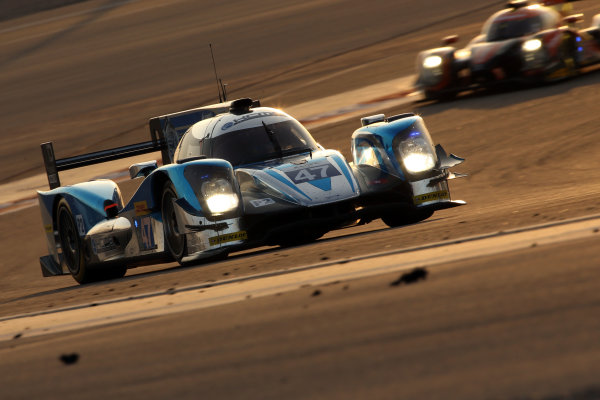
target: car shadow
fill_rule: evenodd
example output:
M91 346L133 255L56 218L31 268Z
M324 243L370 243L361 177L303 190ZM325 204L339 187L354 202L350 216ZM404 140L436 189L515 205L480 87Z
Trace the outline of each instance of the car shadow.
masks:
M366 231L353 233L342 234L334 237L324 238L313 242L295 246L285 247L276 246L270 247L262 247L255 249L232 254L226 259L218 261L200 262L188 265L182 266L175 264L169 266L165 263L165 267L158 270L141 272L123 277L115 280L98 282L80 285L73 282L73 285L39 292L2 301L0 305L4 305L20 301L39 298L46 296L58 294L63 294L98 287L106 286L107 284L119 282L119 283L134 282L142 278L153 277L172 274L185 269L190 269L203 268L241 259L268 254L272 254L294 248L305 247L309 247L321 244L333 243L350 238L355 238L366 237L370 235L392 229L397 230L416 225L429 223L445 219L444 217L432 218L417 223L393 228L385 227L381 227ZM228 278L220 280L211 280L204 282L197 283L208 287L222 284L220 283ZM94 302L92 301L82 305L67 306L67 308L76 308L87 307ZM56 308L50 308L46 311L42 311L39 313L56 312ZM238 277L235 279L250 279L251 275ZM109 299L101 299L100 302L112 301ZM326 260L328 264L336 260ZM342 232L346 229L342 229L334 232ZM170 292L166 288L165 292ZM71 278L65 275L65 278Z
M499 87L472 91L467 91L460 94L456 99L445 101L416 101L414 110L424 117L430 116L450 110L456 109L485 110L497 108L499 103L503 105L516 105L540 98L550 97L562 94L576 88L597 85L600 81L600 65L583 69L579 76L564 81L553 83L536 85Z

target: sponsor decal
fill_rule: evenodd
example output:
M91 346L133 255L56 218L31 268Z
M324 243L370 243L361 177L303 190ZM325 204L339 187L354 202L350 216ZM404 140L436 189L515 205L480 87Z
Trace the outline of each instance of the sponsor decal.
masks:
M318 163L314 163L301 167L290 170L286 170L285 174L296 184L337 176L341 174L334 166L327 161Z
M224 124L221 129L223 131L231 128L236 125L253 119L271 116L284 116L278 113L272 112L256 112L258 113L247 114L239 118L234 119L231 121Z
M419 195L413 197L413 200L415 205L419 205L428 202L449 199L449 194L447 190L442 190L440 191L432 192Z
M275 203L275 201L271 198L263 198L265 199L260 199L250 200L250 203L256 208L257 208L270 205Z
M209 239L209 243L211 246L215 246L219 244L236 241L243 240L248 240L247 231L238 231L238 232L223 234L218 236L210 237Z
M147 208L147 201L143 200L145 201L142 201L134 202L135 215L137 216L141 216L150 214L151 210Z
M85 226L83 218L81 214L77 214L75 217L76 221L77 229L80 236L84 236L85 234Z

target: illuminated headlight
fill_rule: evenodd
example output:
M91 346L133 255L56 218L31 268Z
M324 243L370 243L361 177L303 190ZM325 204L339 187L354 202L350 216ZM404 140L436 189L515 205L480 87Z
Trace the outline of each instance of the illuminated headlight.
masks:
M201 191L204 198L209 209L212 214L222 214L232 210L238 206L239 200L237 195L233 190L229 181L225 179L220 178L218 179L214 179L203 183L201 187Z
M404 166L409 173L418 173L433 169L436 163L435 156L432 148L425 138L421 136L414 137L411 137L400 143L399 148Z
M462 50L458 50L454 53L455 59L459 60L463 60L468 59L471 55L471 51L467 49L460 49Z
M427 57L423 60L423 66L426 68L435 68L439 67L442 63L442 58L436 55L432 55Z
M432 169L435 165L435 161L431 154L422 154L414 153L416 154L411 154L404 158L403 162L407 170L414 173L422 172L428 170Z
M532 39L525 41L522 46L522 49L527 52L533 52L538 50L542 47L542 43L541 40L537 39Z

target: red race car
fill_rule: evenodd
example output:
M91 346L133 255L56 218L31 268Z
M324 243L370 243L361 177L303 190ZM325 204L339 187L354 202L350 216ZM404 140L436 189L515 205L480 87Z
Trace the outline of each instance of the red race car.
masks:
M480 34L470 41L466 47L458 49L450 45L458 40L458 36L449 36L443 39L444 47L427 50L420 53L417 59L418 78L415 87L424 93L426 99L445 99L454 97L459 91L513 81L518 82L549 82L563 79L576 75L580 68L600 62L600 13L594 16L592 26L585 29L579 29L574 26L582 20L583 14L565 14L572 11L570 1L562 0L549 0L539 3L533 3L523 0L509 1L506 8L493 14L485 23Z

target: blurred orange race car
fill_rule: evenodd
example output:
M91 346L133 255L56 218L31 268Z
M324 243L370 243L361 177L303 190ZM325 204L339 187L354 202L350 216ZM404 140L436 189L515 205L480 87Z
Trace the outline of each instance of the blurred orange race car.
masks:
M533 3L523 0L509 1L506 8L493 14L485 23L480 34L470 41L466 47L459 49L449 46L458 40L458 35L449 36L443 39L444 47L427 50L420 53L417 59L418 78L415 87L424 93L426 99L437 99L452 98L460 91L477 87L484 87L511 81L522 82L546 82L560 80L576 75L580 68L600 62L600 13L594 16L592 26L585 29L576 29L575 24L582 20L583 14L565 15L571 11L569 0L547 0L540 3Z

